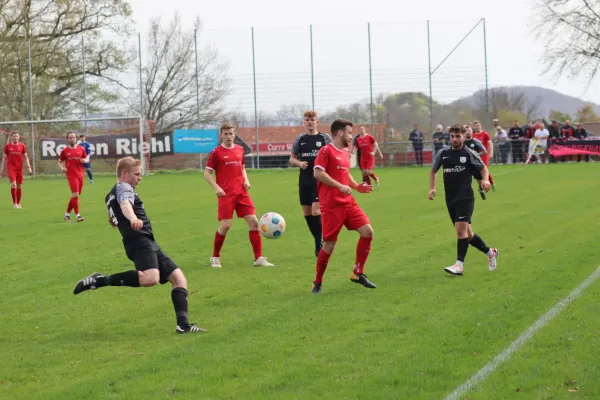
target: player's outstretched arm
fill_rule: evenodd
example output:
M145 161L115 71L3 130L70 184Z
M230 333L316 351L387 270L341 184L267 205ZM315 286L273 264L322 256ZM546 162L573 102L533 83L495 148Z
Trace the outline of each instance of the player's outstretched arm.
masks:
M225 196L225 192L223 190L215 181L213 177L213 171L212 169L207 167L204 171L204 175L205 179L215 191L218 197Z

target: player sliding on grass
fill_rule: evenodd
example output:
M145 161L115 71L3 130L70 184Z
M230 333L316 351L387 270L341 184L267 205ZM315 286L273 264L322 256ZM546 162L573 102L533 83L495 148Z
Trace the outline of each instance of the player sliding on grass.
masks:
M5 145L4 152L0 169L0 177L4 177L5 166L7 167L9 180L11 187L11 193L13 204L13 208L17 209L21 209L22 188L23 180L23 159L25 159L27 166L29 175L33 174L28 157L26 148L24 144L19 142L20 134L16 131L11 134L11 141Z
M258 230L259 226L253 202L248 192L251 186L244 165L244 151L242 147L234 143L235 135L234 126L226 124L220 127L220 137L223 143L210 152L204 175L205 179L215 191L218 201L218 208L217 212L220 223L214 238L213 256L209 259L211 266L215 268L221 268L220 252L228 232L231 227L234 210L239 218L244 218L249 228L249 239L251 243L254 255L254 266L273 266L262 254L262 238ZM216 182L213 176L213 170L216 176Z
M151 223L146 213L143 202L134 190L142 179L141 168L141 161L129 156L119 160L117 164L117 173L118 181L105 198L108 214L108 222L121 233L126 254L129 259L134 262L135 269L104 277L101 273L95 273L79 281L74 288L75 295L87 290L92 290L107 286L150 287L170 281L173 287L171 295L177 319L176 333L199 333L205 330L188 322L188 295L186 278L181 270L161 249L155 240Z
M376 288L375 284L369 281L364 273L364 268L371 246L373 231L367 216L357 203L352 195L352 188L361 193L370 193L373 187L365 183L357 184L350 174L350 155L348 148L352 141L352 130L353 124L349 121L337 119L331 125L332 142L320 150L315 161L314 175L318 182L318 190L321 207L321 216L323 228L323 247L317 256L316 275L311 292L316 293L321 292L322 281L331 255L334 250L339 232L344 225L348 230L356 230L360 235L356 251L356 258L354 268L350 278L353 282L358 283L368 288Z
M475 201L472 186L472 177L479 181L481 186L486 193L490 188L487 168L477 153L464 146L466 128L461 125L455 125L450 128L451 147L442 149L435 155L430 176L430 188L428 196L429 200L434 200L436 193L437 171L442 167L447 208L456 231L458 237L457 246L457 259L455 264L444 269L448 273L455 275L463 275L465 258L470 244L488 256L489 271L495 271L497 264L498 250L494 248L489 248L479 236L473 233L471 226L471 220Z

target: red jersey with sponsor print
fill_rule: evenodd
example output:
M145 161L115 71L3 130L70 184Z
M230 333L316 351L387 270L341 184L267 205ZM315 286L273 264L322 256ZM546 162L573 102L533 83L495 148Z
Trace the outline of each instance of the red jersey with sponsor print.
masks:
M84 148L77 145L74 149L68 146L63 149L59 156L59 160L64 162L66 167L67 171L66 173L67 177L84 177L84 168L81 162L81 160L86 158L87 156Z
M221 145L212 150L208 159L206 168L215 171L216 177L216 182L223 190L227 196L239 194L245 191L243 187L244 180L243 171L245 163L244 160L244 149L240 146L236 144L231 148L227 148Z
M322 169L333 179L343 185L349 186L350 182L350 152L346 149L338 149L332 144L328 144L319 151L315 161L315 169ZM317 182L318 195L321 208L349 207L357 203L352 195L346 195L336 188L327 185L319 181Z
M358 136L356 140L356 147L360 148L361 153L361 157L370 158L375 157L371 154L374 150L374 145L376 141L372 135L366 134L364 137Z
M26 148L24 144L20 142L16 144L10 142L4 146L4 153L7 157L7 169L13 171L18 170L22 170L23 160L23 155L26 154Z

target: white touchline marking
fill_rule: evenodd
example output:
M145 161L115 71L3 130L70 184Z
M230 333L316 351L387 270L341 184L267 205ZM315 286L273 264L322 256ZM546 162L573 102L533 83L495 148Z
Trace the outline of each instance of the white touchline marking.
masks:
M600 277L600 266L594 272L565 298L552 307L548 312L541 317L514 341L491 361L468 380L457 388L445 400L457 400L465 393L484 380L491 374L492 374L499 365L510 358L513 353L521 348L540 329L553 319L557 315L571 302L581 295L583 291Z

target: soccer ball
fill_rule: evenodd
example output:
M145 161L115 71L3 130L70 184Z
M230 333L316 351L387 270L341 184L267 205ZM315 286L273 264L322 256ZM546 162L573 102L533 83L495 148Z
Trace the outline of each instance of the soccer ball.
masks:
M286 228L286 224L284 218L280 214L273 212L268 212L262 216L259 222L259 229L262 235L266 238L271 239L275 239L280 237L284 233Z

